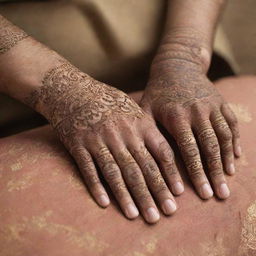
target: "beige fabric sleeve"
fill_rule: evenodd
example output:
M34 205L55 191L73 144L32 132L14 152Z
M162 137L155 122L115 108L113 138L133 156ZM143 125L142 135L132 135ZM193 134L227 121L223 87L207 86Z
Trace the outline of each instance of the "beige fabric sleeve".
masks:
M219 52L223 56L228 60L233 68L237 74L256 74L256 0L232 0L229 1L218 30L215 42L215 51Z

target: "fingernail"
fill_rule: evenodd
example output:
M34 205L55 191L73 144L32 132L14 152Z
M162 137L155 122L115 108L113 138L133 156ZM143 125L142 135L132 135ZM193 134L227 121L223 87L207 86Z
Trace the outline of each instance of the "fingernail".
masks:
M158 212L155 208L151 207L147 209L147 218L148 222L152 222L151 223L158 221L160 218L160 216Z
M240 157L242 154L241 146L237 146L236 149L236 155Z
M99 200L98 200L100 205L104 207L108 206L110 202L108 197L105 195L101 195L100 197L99 195Z
M227 185L227 184L224 183L220 185L220 187L219 191L222 198L224 198L224 199L229 197L230 195L230 191Z
M168 215L173 213L177 210L177 206L176 205L172 200L168 199L166 200L165 200L162 207L163 207L163 209L164 213Z
M213 196L213 191L211 187L208 183L204 183L206 184L202 185L201 189L201 193L203 197L203 198L207 199Z
M183 193L184 191L184 187L182 183L180 182L175 182L177 183L173 184L173 192L174 194L179 195Z
M232 175L235 174L235 167L233 163L231 163L228 171L230 172L228 173Z
M138 209L131 203L129 204L128 204L125 211L126 211L126 216L129 218L136 218L139 214Z

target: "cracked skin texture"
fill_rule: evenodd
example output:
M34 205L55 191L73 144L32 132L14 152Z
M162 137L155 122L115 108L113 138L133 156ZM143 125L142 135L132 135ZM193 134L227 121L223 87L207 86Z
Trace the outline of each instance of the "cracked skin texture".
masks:
M89 195L81 180L75 165L63 147L58 141L51 129L47 126L6 138L0 140L0 256L28 256L41 255L54 256L107 255L116 256L120 255L135 256L157 255L206 256L251 256L256 255L256 247L254 247L256 223L256 194L255 149L256 139L255 135L256 119L255 86L256 78L250 77L223 80L217 83L217 87L230 103L235 111L242 108L251 119L240 117L241 140L243 149L243 158L236 161L237 173L233 178L228 178L232 194L230 198L224 202L213 198L207 202L199 199L187 181L185 194L177 198L179 209L173 217L162 217L157 225L147 225L140 216L134 221L126 220L114 202L106 209L102 209L96 205ZM135 98L139 95L133 94Z

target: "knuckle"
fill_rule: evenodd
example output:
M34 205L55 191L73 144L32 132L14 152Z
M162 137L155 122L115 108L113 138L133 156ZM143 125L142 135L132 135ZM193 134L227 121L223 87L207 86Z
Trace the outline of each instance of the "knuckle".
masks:
M223 175L223 171L220 169L213 169L215 170L211 170L209 173L212 178L222 177Z
M213 129L211 128L206 128L200 132L198 136L201 144L202 144L203 148L204 148L205 154L210 155L218 155L220 151L219 146L219 144L217 138Z
M211 176L212 177L216 177L223 176L223 168L221 160L219 157L216 158L208 160L208 163L209 173Z
M230 120L230 125L233 126L238 126L238 121L236 116L234 115L236 114L233 114Z
M196 145L196 141L192 132L187 130L184 130L182 131L177 134L177 138L178 146L182 149L183 149L191 145Z
M161 183L163 184L158 184L153 190L154 193L157 194L162 194L160 193L165 192L169 190L165 183Z
M198 115L202 116L203 112L205 112L205 108L204 104L203 104L199 101L193 101L191 107L191 108L196 115Z
M201 178L203 175L203 169L201 161L198 159L199 160L195 160L186 165L187 167L187 169L192 180L194 180L201 179Z
M220 151L218 141L214 139L214 140L208 142L204 147L205 154L209 156L215 156L220 154Z
M144 161L151 158L151 157L144 144L141 143L141 144L135 146L130 149L130 151L133 156L137 156L138 160L140 161Z
M92 175L91 173L89 174L84 174L84 179L86 183L89 187L92 187L100 183L101 183L97 175Z
M143 167L143 172L145 176L150 177L154 177L158 170L158 168L157 168L155 163L152 161L148 161L150 162L145 163Z
M104 164L101 168L102 171L106 179L109 183L114 183L122 178L120 177L119 173L119 169L115 162L113 161L110 162L108 162Z
M129 184L135 184L140 183L142 179L142 175L141 170L136 167L138 166L131 165L130 164L128 168L126 168L126 182Z
M96 153L95 156L95 157L100 165L104 164L104 162L110 161L108 160L112 158L108 149L104 146L103 147L99 148Z
M215 133L213 129L208 127L208 128L201 129L201 131L199 131L198 137L199 139L202 143L207 142L208 142L208 140L213 138L215 137Z
M121 199L127 196L127 189L124 183L122 182L116 182L112 184L111 187L112 191L116 197L117 196L120 200Z
M237 125L236 127L232 127L232 133L234 137L235 138L239 138L240 136L239 130Z
M158 151L159 151L159 157L161 162L164 163L169 163L174 161L174 156L173 152L170 147L168 143L164 141L160 143Z
M227 155L228 154L233 154L233 151L232 142L225 142L227 143L222 143L221 146L221 151L222 153Z
M226 130L222 130L221 135L220 133L221 138L224 142L229 141L233 140L232 139L232 134L230 130L228 129L224 129Z
M197 144L192 144L188 145L188 146L181 149L182 154L185 161L186 163L186 161L190 161L190 159L194 159L198 157L199 155L199 150Z
M175 164L173 161L172 163L166 164L164 168L165 168L165 173L169 176L174 176L178 174L178 169L177 169Z
M162 176L160 172L156 167L154 163L150 162L152 163L148 162L144 167L144 173L145 177L149 180L149 185L150 185L152 189L157 190L155 189L160 190L167 189L167 187Z
M117 159L121 162L127 164L131 163L132 161L133 163L133 159L132 157L129 153L128 151L124 150L122 151L120 151L117 155Z
M151 201L153 200L151 195L148 190L148 189L145 185L141 184L138 184L138 185L134 187L133 192L133 193L135 197L139 203L143 203L143 205L146 201L146 203Z

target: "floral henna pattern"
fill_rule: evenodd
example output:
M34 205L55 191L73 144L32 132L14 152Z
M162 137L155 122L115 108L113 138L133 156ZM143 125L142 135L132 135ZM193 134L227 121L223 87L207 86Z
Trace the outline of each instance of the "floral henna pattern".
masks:
M28 37L28 36L25 32L13 25L3 17L0 14L0 35L1 33L0 42L0 54L2 54L6 52L14 46L20 41Z
M115 123L118 118L122 118L122 115L129 116L133 118L139 118L143 116L143 113L139 106L126 94L114 88L97 81L79 70L70 64L66 62L48 72L43 79L41 88L37 91L32 92L30 96L26 101L31 107L35 108L38 103L44 107L44 114L62 138L76 134L78 130L95 131L103 127L106 121Z

